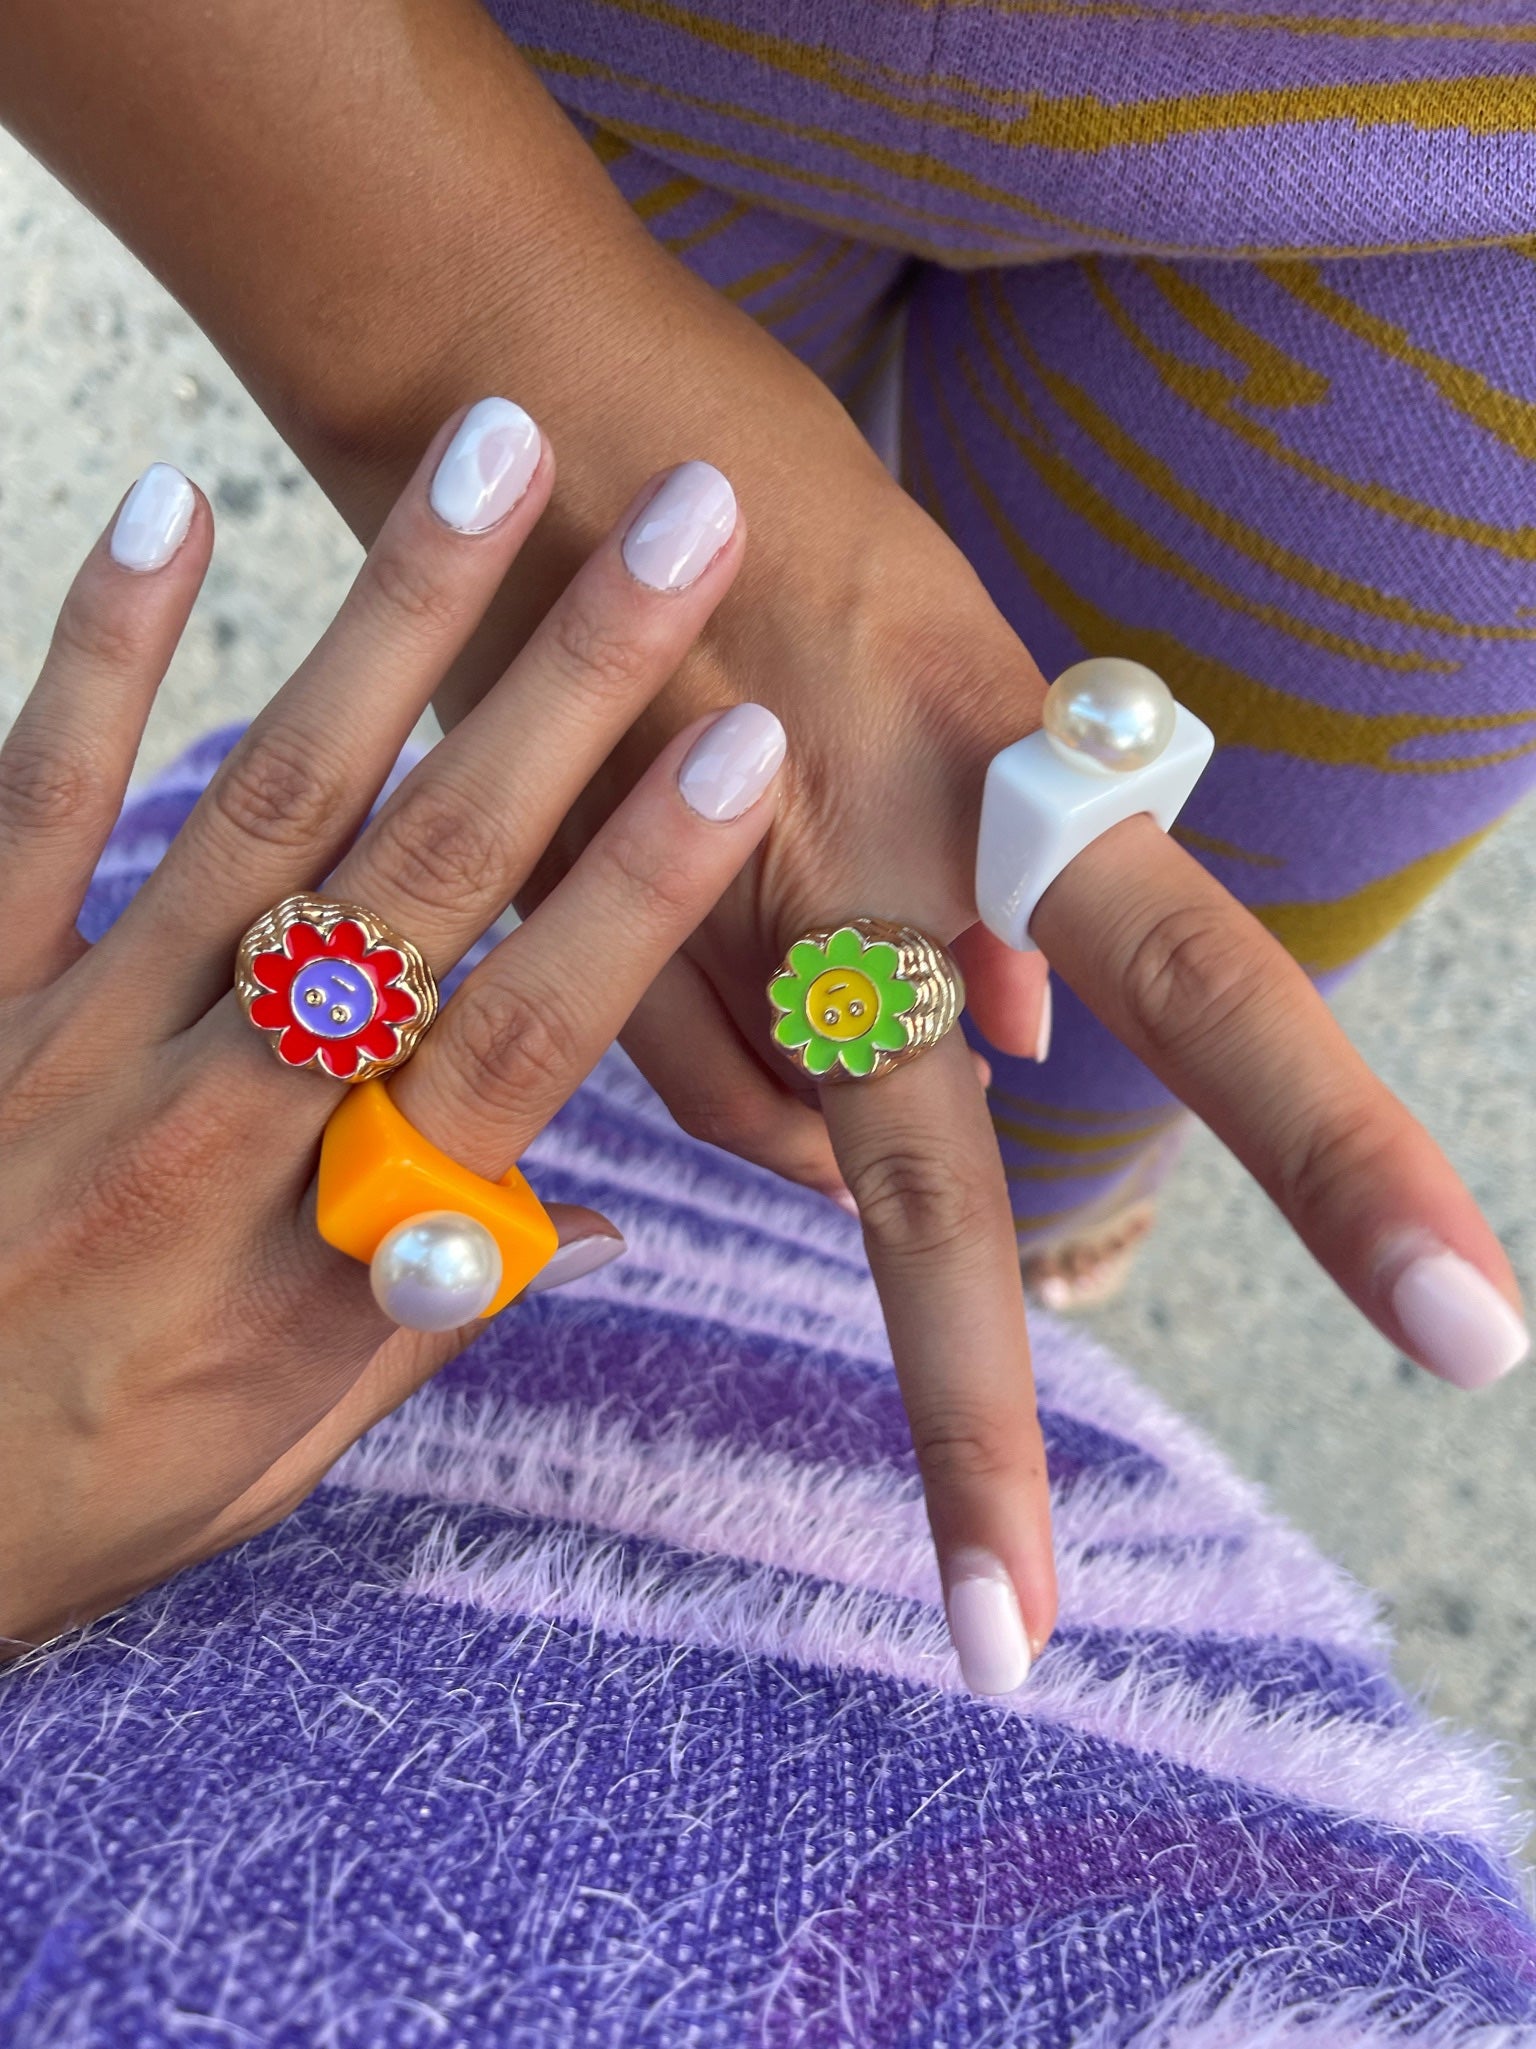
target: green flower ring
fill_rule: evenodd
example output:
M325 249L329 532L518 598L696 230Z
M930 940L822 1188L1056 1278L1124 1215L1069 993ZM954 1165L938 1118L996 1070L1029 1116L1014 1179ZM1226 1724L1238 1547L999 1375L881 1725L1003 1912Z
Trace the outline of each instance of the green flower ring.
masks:
M915 928L862 918L837 927L816 929L796 940L768 987L769 1000L778 1013L771 1037L810 1078L820 1081L877 1076L915 1056L950 1030L965 1002L960 974L944 949Z

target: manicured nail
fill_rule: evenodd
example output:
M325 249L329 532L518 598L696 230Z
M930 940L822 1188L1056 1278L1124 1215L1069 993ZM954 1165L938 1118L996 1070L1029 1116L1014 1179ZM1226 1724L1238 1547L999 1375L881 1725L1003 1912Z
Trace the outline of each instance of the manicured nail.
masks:
M720 715L695 741L678 772L678 787L687 805L710 822L730 822L742 816L762 796L776 776L786 755L786 734L778 718L765 707L751 702L738 705Z
M965 1549L950 1559L946 1604L950 1633L965 1684L976 1694L998 1695L1012 1692L1024 1683L1031 1666L1030 1650L1016 1593L1002 1562L986 1551Z
M690 460L673 471L632 521L622 544L623 558L631 574L641 583L658 590L677 591L691 585L703 572L733 532L737 511L733 489L723 474L708 463Z
M561 1244L548 1262L523 1291L526 1295L553 1290L598 1270L622 1255L627 1250L627 1241L616 1231L611 1234L600 1232L572 1239Z
M540 460L541 438L534 420L520 407L501 397L481 399L469 410L439 462L430 486L429 501L437 516L456 531L476 535L491 530L514 509L525 494Z
M139 573L161 569L172 560L186 538L195 508L195 494L184 474L168 464L157 463L148 468L129 491L114 524L109 544L112 557L120 566Z
M1464 1389L1479 1389L1497 1381L1523 1360L1530 1351L1530 1334L1517 1312L1482 1273L1447 1247L1435 1246L1413 1256L1391 1284L1390 1299L1412 1356L1434 1374Z
M830 1199L856 1221L861 1221L861 1214L856 1200L851 1191L844 1188L830 1192Z
M1050 1044L1053 1020L1053 1004L1051 983L1048 976L1044 985L1042 1004L1037 1032L1037 1041L1034 1056L1037 1062L1043 1062L1047 1056Z

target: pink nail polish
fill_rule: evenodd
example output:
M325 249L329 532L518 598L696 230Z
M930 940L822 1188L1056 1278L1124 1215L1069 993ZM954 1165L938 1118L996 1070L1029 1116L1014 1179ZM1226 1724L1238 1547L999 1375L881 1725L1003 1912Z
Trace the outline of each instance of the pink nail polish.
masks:
M429 501L437 516L453 529L470 535L488 532L507 516L524 496L538 466L541 450L540 432L528 413L508 400L496 397L481 400L468 411L439 462L430 486Z
M723 474L707 462L689 461L674 469L633 520L622 542L623 560L637 581L655 590L678 591L690 586L703 572L735 529L737 510L732 486Z
M595 1233L568 1241L560 1245L552 1257L524 1291L528 1294L550 1291L598 1270L620 1257L627 1250L627 1241L616 1233Z
M1048 1057L1053 1023L1053 1003L1051 982L1048 975L1043 988L1042 1004L1037 1032L1037 1042L1034 1056L1037 1062L1042 1062Z
M831 1193L830 1199L856 1221L862 1221L857 1202L850 1190L844 1188Z
M1390 1285L1390 1300L1411 1355L1429 1371L1463 1389L1480 1389L1502 1378L1530 1353L1530 1335L1518 1312L1478 1269L1425 1233L1407 1242L1413 1251Z
M779 772L786 754L786 736L781 722L767 707L745 702L726 711L698 736L678 771L678 788L689 808L712 822L730 822L740 817L760 799Z
M950 1633L965 1684L975 1693L989 1696L1009 1693L1023 1685L1031 1666L1030 1650L1015 1589L1002 1562L985 1550L967 1548L954 1553L948 1561L946 1607Z

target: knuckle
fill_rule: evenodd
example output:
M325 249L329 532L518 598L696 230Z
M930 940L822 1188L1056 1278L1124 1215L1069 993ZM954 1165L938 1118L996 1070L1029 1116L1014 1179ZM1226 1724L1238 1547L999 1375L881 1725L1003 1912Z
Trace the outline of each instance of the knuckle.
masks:
M590 701L628 703L647 678L648 668L646 652L622 621L605 613L588 595L572 591L547 619L548 639L547 648L558 671Z
M242 837L285 850L307 849L334 836L339 820L352 816L345 781L326 755L303 734L275 731L253 734L230 757L209 788L207 799L215 815Z
M477 986L471 979L449 1009L448 1049L459 1070L459 1082L467 1096L495 1114L508 1115L528 1110L529 1104L564 1100L583 1069L577 1035L559 1007L512 983L488 979Z
M359 590L392 639L403 630L420 641L436 644L461 630L466 612L463 597L420 552L398 543L386 543L374 552Z
M1014 1479L1021 1463L1002 1432L989 1426L987 1418L950 1405L945 1413L912 1418L911 1426L914 1448L927 1486L943 1489L968 1489Z
M687 863L657 838L626 824L609 831L604 851L616 898L622 903L627 921L640 921L644 929L673 935L679 926L689 930L702 914L698 878Z
M501 895L509 870L508 853L485 808L459 793L424 782L417 790L408 785L374 823L368 857L408 901L434 912L463 910L467 903Z
M1303 1232L1337 1214L1352 1188L1370 1179L1391 1147L1391 1135L1369 1102L1342 1102L1324 1116L1311 1115L1280 1144L1273 1193L1282 1211Z
M12 835L48 835L102 822L111 805L112 792L99 764L78 742L34 740L17 730L0 753L0 814Z
M853 1167L846 1176L868 1238L890 1256L918 1261L952 1254L974 1242L984 1223L985 1202L967 1175L940 1153L918 1153L901 1146L876 1152Z
M228 1076L197 1078L177 1084L146 1120L136 1121L99 1147L75 1213L77 1226L108 1260L134 1259L146 1250L184 1246L191 1219L207 1214L210 1192L226 1185L240 1150L231 1143Z
M1240 1005L1253 984L1255 966L1252 949L1204 905L1176 905L1165 910L1136 937L1123 968L1122 985L1133 1015L1156 1048L1186 1047L1219 1031Z

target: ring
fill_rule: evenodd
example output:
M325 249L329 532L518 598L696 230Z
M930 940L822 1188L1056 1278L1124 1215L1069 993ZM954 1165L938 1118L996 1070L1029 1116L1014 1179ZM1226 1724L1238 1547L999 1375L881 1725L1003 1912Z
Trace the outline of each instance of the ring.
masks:
M905 1063L940 1040L957 1021L966 999L960 971L944 947L914 927L872 918L857 918L836 926L816 928L796 939L768 986L768 999L777 1013L771 1037L812 1080L823 1081L877 1077Z
M250 1022L269 1037L278 1060L294 1069L312 1065L338 1080L361 1083L400 1066L413 1053L438 1012L438 993L434 977L418 950L365 908L299 893L285 899L250 926L240 943L235 980L237 995Z
M323 1135L317 1191L317 1227L326 1243L369 1266L372 1290L379 1305L396 1324L421 1331L445 1331L499 1311L527 1286L558 1249L557 1229L517 1167L496 1183L465 1168L421 1135L397 1107L383 1081L375 1080L348 1091L328 1121Z
M991 760L985 781L978 839L976 895L980 920L1004 943L1017 950L1035 950L1027 928L1043 894L1071 860L1105 832L1131 816L1149 812L1164 832L1170 828L1212 755L1215 738L1202 721L1175 700L1163 680L1148 668L1122 658L1106 657L1082 661L1060 674L1045 696L1042 728L1001 751Z

